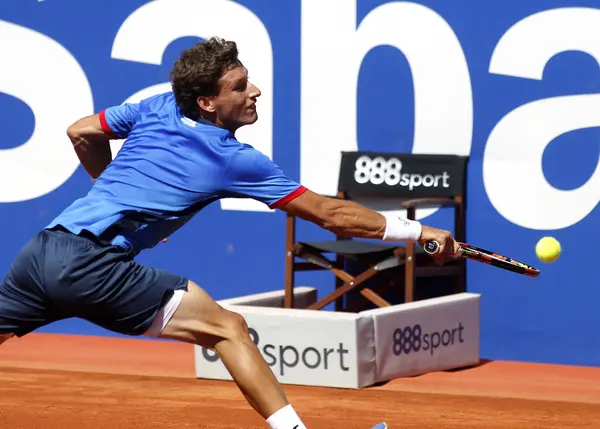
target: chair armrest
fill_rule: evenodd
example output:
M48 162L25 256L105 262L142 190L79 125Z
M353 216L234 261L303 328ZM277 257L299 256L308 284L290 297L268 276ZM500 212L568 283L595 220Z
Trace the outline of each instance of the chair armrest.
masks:
M460 204L454 200L447 198L416 198L414 199L406 200L401 204L402 208L408 209L409 208L414 208L422 206L440 206L447 207L449 206L458 207Z

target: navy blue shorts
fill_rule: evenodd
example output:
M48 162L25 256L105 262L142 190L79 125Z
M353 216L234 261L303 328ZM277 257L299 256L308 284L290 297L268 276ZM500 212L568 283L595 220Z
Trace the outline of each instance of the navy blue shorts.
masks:
M20 337L42 326L63 319L77 317L118 333L135 336L145 334L159 311L172 296L174 290L186 288L188 279L156 268L143 266L134 261L134 254L129 250L115 246L102 244L92 237L74 235L66 230L42 230L25 245L15 259L9 272L0 285L0 334L12 333Z

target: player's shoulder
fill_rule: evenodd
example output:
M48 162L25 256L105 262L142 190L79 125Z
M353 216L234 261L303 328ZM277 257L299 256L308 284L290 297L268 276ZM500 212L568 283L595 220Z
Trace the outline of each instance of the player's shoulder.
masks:
M232 168L237 169L247 170L247 169L259 171L259 170L272 169L275 165L271 158L251 145L246 143L242 143L235 141L238 143L234 146L232 146L231 155L231 163Z
M255 148L253 145L235 140L236 144L235 149L237 155L243 157L250 157L255 159L260 158L264 158L269 159L263 152Z
M248 160L255 159L257 156L260 157L261 153L255 149L252 145L238 141L234 136L233 138L228 139L230 155L234 161L239 161L243 162Z
M171 107L171 108L176 106L175 98L172 91L162 93L153 95L143 99L140 102L140 107L146 110L150 110L159 111Z

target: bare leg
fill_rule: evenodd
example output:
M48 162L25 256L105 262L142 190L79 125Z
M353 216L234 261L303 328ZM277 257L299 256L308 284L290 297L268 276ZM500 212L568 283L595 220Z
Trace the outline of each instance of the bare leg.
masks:
M242 316L238 314L225 309L216 303L211 297L196 284L190 281L188 285L188 291L184 296L178 308L160 336L198 345L213 350L218 354L225 366L251 406L265 419L289 404L281 386L248 334L248 328Z

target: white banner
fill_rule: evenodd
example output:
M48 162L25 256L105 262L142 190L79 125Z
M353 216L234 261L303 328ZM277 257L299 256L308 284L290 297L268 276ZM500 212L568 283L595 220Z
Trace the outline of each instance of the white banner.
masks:
M378 382L435 371L462 367L479 363L479 295L466 293L355 313L280 308L282 304L283 290L219 301L221 305L242 315L248 324L251 337L280 383L347 388L363 388ZM196 377L200 378L233 380L214 351L195 346ZM309 287L294 288L296 303L305 307L316 300L316 290Z
M262 307L254 306L256 298L265 306L264 294L239 298L234 301L240 303L247 301L246 305L233 305L229 302L220 302L223 306L243 316L249 326L251 337L275 375L282 384L290 384L337 387L344 388L360 388L374 383L375 357L372 318L356 314L322 311ZM196 377L203 378L231 380L231 377L217 355L212 351L196 346L195 351Z
M463 367L479 363L479 294L463 293L454 295L431 299L363 312L363 316L372 316L375 331L377 371L376 382L385 381L396 378L423 374L429 372Z

